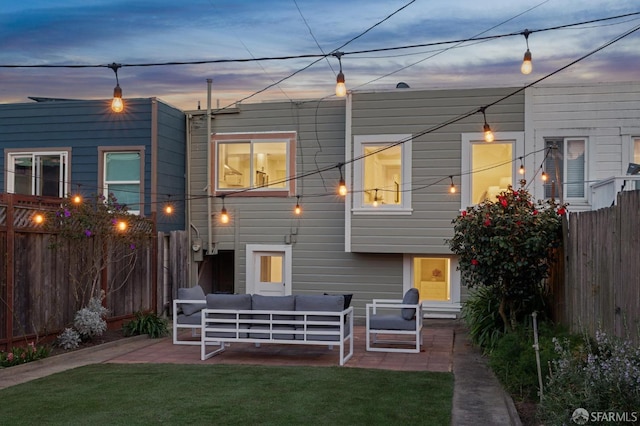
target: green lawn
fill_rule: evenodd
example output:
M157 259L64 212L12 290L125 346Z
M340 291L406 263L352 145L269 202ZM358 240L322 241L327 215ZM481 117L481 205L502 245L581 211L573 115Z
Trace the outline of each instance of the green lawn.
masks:
M112 425L187 424L257 425L450 425L454 377L451 373L409 372L333 367L271 367L230 365L118 364L98 364L79 368L8 388L0 391L0 418L5 425L40 424Z

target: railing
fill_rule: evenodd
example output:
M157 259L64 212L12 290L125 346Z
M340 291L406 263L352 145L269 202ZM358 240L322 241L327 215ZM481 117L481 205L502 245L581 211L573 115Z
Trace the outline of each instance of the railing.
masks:
M623 176L613 176L602 180L592 185L591 186L591 206L593 210L612 206L616 204L617 194L622 191L626 191L640 189L640 175L627 175Z

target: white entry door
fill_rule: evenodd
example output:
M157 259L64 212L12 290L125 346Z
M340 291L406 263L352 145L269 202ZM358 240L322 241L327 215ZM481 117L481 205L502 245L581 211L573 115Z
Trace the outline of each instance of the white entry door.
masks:
M269 296L290 295L292 291L291 284L291 246L287 245L253 245L247 244L246 251L247 293L254 294L259 294Z

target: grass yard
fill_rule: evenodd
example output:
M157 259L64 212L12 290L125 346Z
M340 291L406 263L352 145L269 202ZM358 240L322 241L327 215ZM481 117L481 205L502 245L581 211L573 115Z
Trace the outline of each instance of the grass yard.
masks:
M0 390L0 418L3 424L19 425L26 424L102 425L197 424L251 425L450 425L454 379L452 373L390 371L337 367L275 367L224 365L127 364L97 364L79 368Z

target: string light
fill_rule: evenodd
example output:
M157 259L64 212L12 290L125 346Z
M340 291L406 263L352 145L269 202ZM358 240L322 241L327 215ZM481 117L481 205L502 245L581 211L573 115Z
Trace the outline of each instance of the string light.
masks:
M167 202L164 207L164 213L167 215L172 215L174 211L174 209L172 204L170 201L170 195L167 195Z
M302 211L302 210L299 203L300 196L298 194L297 199L297 201L294 209L294 213L297 215L300 215Z
M544 183L545 182L548 180L548 176L544 170L543 170L541 174L541 179Z
M113 98L111 106L112 111L118 113L122 112L124 108L124 104L122 98L122 90L119 85L118 75L117 71L122 66L119 64L113 63L107 66L114 71L116 78L116 86L114 90Z
M34 223L38 225L42 224L44 221L44 217L42 213L36 213L33 218Z
M122 220L121 220L117 222L116 226L118 230L122 232L126 231L128 226L126 221Z
M449 191L451 194L455 194L456 193L456 189L455 185L453 181L453 176L449 176L451 181L451 183Z
M480 112L482 112L484 120L484 124L483 128L484 138L485 142L492 143L495 139L495 137L486 119L486 107L482 107L481 109L480 107Z
M344 196L346 196L348 191L347 190L346 184L342 174L342 163L338 165L340 176L338 191L339 195Z
M82 203L82 199L81 195L77 194L73 197L73 203L76 204L80 204Z
M531 53L529 49L528 40L529 34L531 33L528 29L524 29L526 30L522 33L524 36L526 41L526 45L527 49L524 55L524 58L521 67L521 73L528 76L532 71L532 57Z
M332 54L338 59L339 63L339 72L337 76L336 92L336 96L341 97L346 96L346 91L345 78L342 70L341 57L343 56L343 52L336 52Z
M524 175L525 173L525 168L523 162L523 157L519 157L521 164L520 163L519 173L520 175Z
M373 203L373 207L378 207L378 198L377 196L378 190L376 187L375 191Z
M229 222L229 216L227 212L227 210L224 203L224 195L220 198L222 198L222 208L220 214L220 219L221 223L226 224Z

